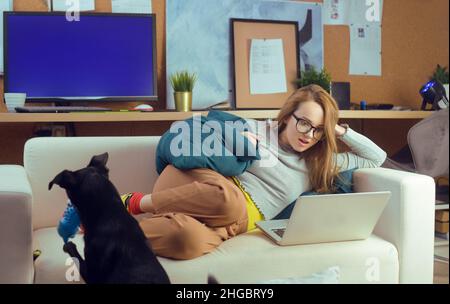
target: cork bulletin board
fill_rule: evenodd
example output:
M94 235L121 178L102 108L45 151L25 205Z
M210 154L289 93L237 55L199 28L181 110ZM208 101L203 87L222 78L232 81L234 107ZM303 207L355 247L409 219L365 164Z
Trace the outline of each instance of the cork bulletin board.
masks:
M294 93L297 87L295 81L299 74L299 68L300 64L299 60L298 39L298 22L239 19L232 19L231 23L233 63L234 63L234 79L235 105L237 109L252 108L280 108L288 97ZM250 52L252 39L282 39L285 62L287 92L283 93L267 94L260 94L252 95L250 92Z
M351 101L357 103L362 100L366 100L369 104L387 102L395 105L410 106L414 108L420 108L422 100L418 91L422 85L426 82L438 63L444 66L449 66L449 37L448 33L449 23L449 0L385 0L383 12L382 51L382 69L383 73L381 77L349 75L348 71L350 42L349 37L349 31L347 26L324 26L324 63L334 81L351 82ZM166 0L150 0L152 4L153 11L157 16L158 91L161 95L156 107L164 110L166 106L166 23ZM47 0L14 0L14 11L48 11ZM111 0L96 0L96 12L111 12ZM0 112L7 112L4 103L0 101ZM0 75L0 94L3 95L3 79ZM306 2L322 3L322 0L307 0ZM120 109L126 105L116 105Z

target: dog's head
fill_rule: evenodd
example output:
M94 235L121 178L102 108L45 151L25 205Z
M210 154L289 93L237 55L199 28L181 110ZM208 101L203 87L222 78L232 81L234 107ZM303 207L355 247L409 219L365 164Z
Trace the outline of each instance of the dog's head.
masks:
M51 190L54 184L58 185L62 188L65 189L68 196L72 203L79 209L83 207L82 204L93 200L103 201L99 197L104 191L110 187L111 183L109 182L108 175L109 170L106 166L109 154L104 152L104 154L93 156L86 168L75 171L64 170L57 175L49 184L48 188Z

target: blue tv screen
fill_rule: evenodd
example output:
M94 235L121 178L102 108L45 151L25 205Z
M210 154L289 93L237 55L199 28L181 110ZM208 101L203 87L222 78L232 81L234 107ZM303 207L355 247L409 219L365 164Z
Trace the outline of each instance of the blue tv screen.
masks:
M68 21L64 13L10 12L5 14L4 27L4 46L5 92L18 93L27 93L27 101L82 100L157 100L155 18L154 14L107 14L81 13L79 21Z

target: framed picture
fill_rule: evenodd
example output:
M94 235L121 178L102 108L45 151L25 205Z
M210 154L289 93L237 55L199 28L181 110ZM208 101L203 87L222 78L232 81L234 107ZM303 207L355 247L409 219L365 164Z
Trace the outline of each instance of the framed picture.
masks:
M236 109L280 109L288 97L296 91L297 87L295 80L299 78L299 72L300 68L298 26L298 22L265 20L239 19L231 19L232 51L232 63L234 78L234 100Z

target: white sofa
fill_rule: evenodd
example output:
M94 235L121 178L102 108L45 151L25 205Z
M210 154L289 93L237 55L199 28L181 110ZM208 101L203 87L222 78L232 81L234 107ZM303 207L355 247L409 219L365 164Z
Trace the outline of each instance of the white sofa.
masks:
M433 283L434 207L434 180L426 176L381 168L358 170L353 177L356 191L369 191L388 190L392 192L390 201L380 219L372 236L368 240L282 247L275 245L258 230L241 235L227 241L210 254L189 261L177 261L159 258L173 283L206 283L207 273L213 273L221 283L253 283L271 279L279 279L293 277L305 277L333 266L338 266L340 270L339 283ZM2 257L0 261L0 283L67 283L66 274L70 272L72 266L66 266L67 255L62 251L62 241L55 228L66 206L67 197L59 186L48 192L48 182L63 169L75 170L85 166L93 155L108 151L110 156L108 164L111 179L121 193L132 191L150 192L157 176L154 157L159 137L78 137L74 138L37 138L29 140L25 145L24 166L0 166L0 246ZM33 263L32 252L37 248L43 253ZM82 237L78 236L75 241L82 252Z

